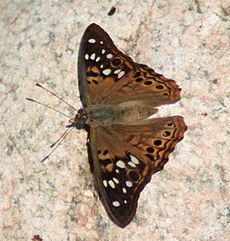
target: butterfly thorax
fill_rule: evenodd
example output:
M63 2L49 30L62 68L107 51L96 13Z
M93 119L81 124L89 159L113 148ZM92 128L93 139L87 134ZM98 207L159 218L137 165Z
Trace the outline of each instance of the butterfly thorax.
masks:
M69 123L72 123L66 126L66 127L71 128L69 127L74 127L78 128L78 127L82 128L81 126L85 124L88 118L88 115L86 109L79 109L77 113L73 119L72 117L69 121Z

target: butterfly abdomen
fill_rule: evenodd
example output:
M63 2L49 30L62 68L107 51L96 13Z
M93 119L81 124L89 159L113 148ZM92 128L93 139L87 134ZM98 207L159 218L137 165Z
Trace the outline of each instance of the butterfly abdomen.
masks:
M141 120L146 118L157 112L157 109L150 105L148 105L139 101L128 101L123 103L114 105L94 105L88 108L87 109L88 115L88 119L86 123L86 124L93 125L97 125L95 126L101 125L124 124L124 123L129 124L131 124L137 120Z
M148 105L148 104L141 101L128 101L117 105L116 108L116 123L122 123L131 124L136 121L145 119L149 117L157 112L157 109L152 106L153 105Z

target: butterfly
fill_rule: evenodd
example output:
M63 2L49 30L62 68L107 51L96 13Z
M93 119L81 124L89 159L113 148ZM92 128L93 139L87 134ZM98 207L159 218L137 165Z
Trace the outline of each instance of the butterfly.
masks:
M87 144L90 168L93 175L96 190L110 219L117 225L122 228L128 225L135 215L140 194L155 172L161 171L168 160L168 156L174 149L177 143L181 141L187 128L182 117L178 116L148 119L151 115L157 112L156 107L177 102L180 98L180 89L174 80L166 78L145 65L136 63L128 56L120 51L115 45L107 33L98 25L94 23L88 26L83 35L80 46L78 60L78 73L80 93L83 108L78 111L68 127L77 127L82 126L88 133Z

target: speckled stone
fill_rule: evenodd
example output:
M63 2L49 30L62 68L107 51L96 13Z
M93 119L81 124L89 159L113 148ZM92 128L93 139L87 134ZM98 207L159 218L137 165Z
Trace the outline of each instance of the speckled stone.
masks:
M229 181L230 171L230 35L230 2L225 0L207 1L202 0L154 1L149 0L139 1L63 1L26 1L2 0L0 4L0 98L1 102L0 169L0 237L0 241L30 240L37 234L45 241L61 241L85 240L96 241L151 240L180 241L178 240L223 241L230 240L230 189ZM189 128L183 141L177 146L164 170L154 176L141 195L136 216L133 221L126 229L122 230L116 226L109 220L95 191L87 160L86 135L84 131L73 130L51 157L43 163L39 162L50 150L49 146L57 140L64 131L69 119L39 105L26 101L24 97L32 97L61 111L72 117L75 113L51 95L35 86L34 82L38 82L58 93L77 108L81 107L77 83L77 57L80 39L86 27L93 22L99 24L109 33L118 47L126 52L137 62L146 64L168 77L176 80L182 89L182 100L175 105L162 107L159 115L166 116L176 114L182 114ZM108 13L112 6L116 7L116 12L110 17Z

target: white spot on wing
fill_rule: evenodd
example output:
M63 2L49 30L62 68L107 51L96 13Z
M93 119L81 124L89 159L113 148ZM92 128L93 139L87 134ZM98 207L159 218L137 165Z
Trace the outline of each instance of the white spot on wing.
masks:
M111 180L108 181L108 182L112 189L113 188L114 190L115 186L115 185L113 181Z
M119 182L119 180L118 179L114 177L113 180L117 185Z
M135 164L139 164L139 160L135 157L131 155L130 154L131 161Z
M124 203L127 204L127 200L124 200Z
M98 62L100 59L100 57L97 57L95 61Z
M103 41L100 41L101 46L103 43Z
M114 170L117 172L115 173L119 173L119 170L118 169Z
M96 43L96 40L94 39L89 39L88 42L91 43Z
M117 166L121 168L125 168L125 163L122 161L120 160L116 162L116 166Z
M108 185L108 184L106 180L103 180L103 184L106 188Z
M121 204L117 201L113 201L115 202L112 202L112 205L115 207L119 207L120 205Z
M120 69L118 69L114 71L115 74L119 74L122 70Z
M123 193L127 193L127 192L126 188L122 188Z
M132 187L133 185L131 181L126 181L126 186L128 187Z
M102 49L101 53L102 52L103 55L105 53L105 49Z
M90 57L91 60L94 60L96 56L96 54L94 52Z
M102 71L105 76L106 74L106 76L110 74L111 73L111 69L106 69Z
M114 56L112 54L108 54L105 56L109 59L110 59Z
M135 168L136 166L137 165L132 162L130 160L128 163L130 166Z
M89 55L87 54L85 54L85 59L88 60L89 59Z
M123 72L122 70L118 75L118 79L122 78L125 74L124 70Z

